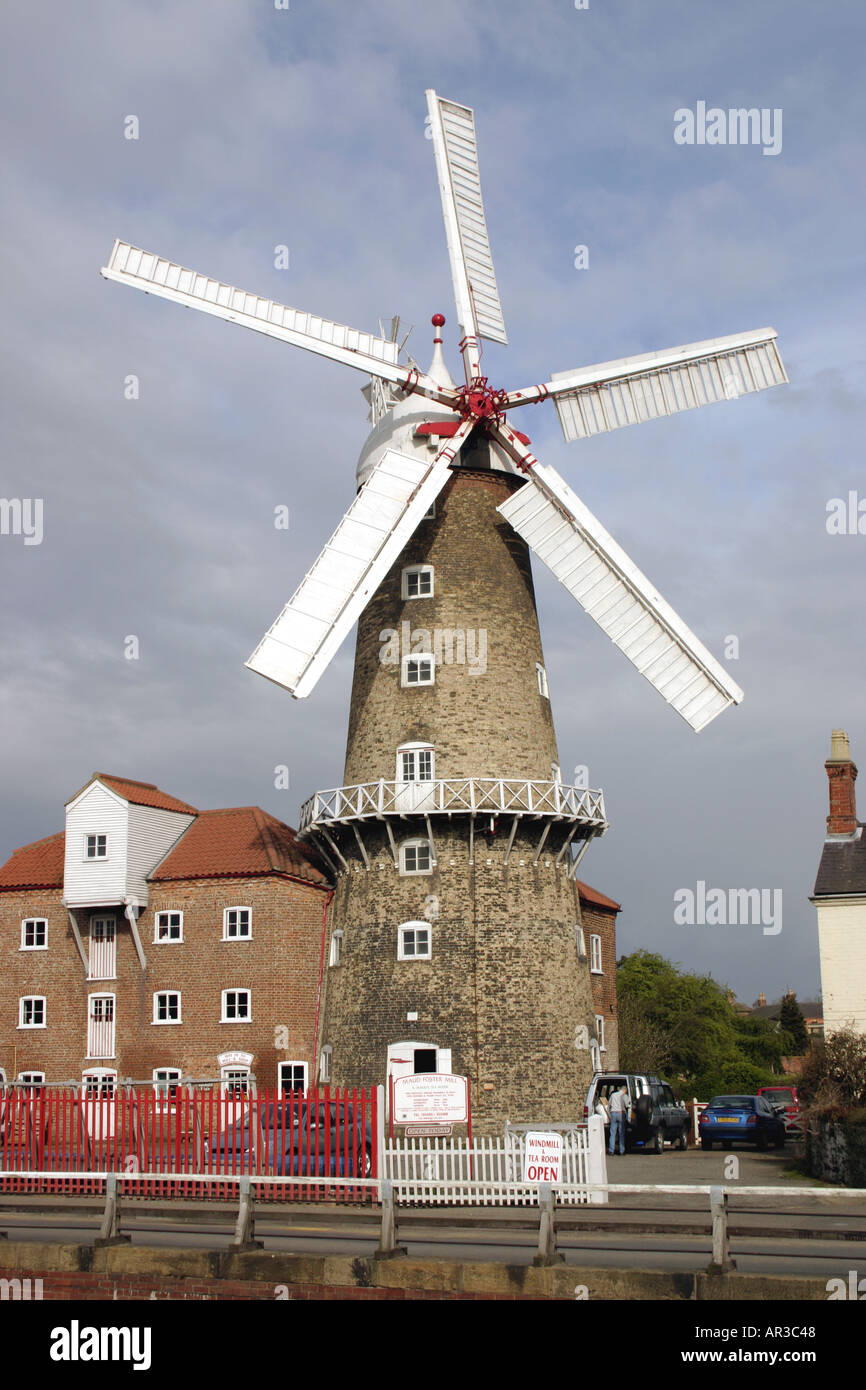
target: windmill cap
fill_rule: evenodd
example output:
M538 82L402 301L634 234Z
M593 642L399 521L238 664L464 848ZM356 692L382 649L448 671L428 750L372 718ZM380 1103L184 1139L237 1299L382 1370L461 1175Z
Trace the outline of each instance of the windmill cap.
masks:
M837 762L847 762L851 761L851 756L848 737L847 733L843 730L839 729L833 729L831 736L831 746L830 761Z

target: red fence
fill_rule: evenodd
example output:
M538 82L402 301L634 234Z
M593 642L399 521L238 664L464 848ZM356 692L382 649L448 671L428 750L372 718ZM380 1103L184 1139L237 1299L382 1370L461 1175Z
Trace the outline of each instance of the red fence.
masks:
M260 1176L375 1177L379 1171L377 1090L338 1090L327 1087L304 1094L259 1091L255 1094L225 1094L219 1087L202 1091L178 1086L167 1095L151 1088L120 1088L112 1095L83 1094L78 1088L45 1088L0 1093L0 1186L4 1191L96 1193L103 1185L86 1174L110 1171L125 1174L124 1191L126 1195L218 1197L229 1190L218 1177ZM321 1200L332 1196L356 1202L365 1194L348 1186L262 1185L255 1194L264 1200ZM184 1182L183 1174L214 1174L214 1184ZM75 1174L82 1177L28 1177L33 1172ZM162 1176L135 1182L136 1173Z

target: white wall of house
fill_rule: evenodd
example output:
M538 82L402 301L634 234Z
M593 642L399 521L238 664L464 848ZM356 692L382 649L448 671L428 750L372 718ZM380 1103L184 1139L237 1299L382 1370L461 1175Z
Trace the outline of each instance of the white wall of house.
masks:
M121 903L126 891L128 844L128 803L101 783L93 782L66 807L66 825L64 880L64 898L70 905L97 906ZM105 834L107 838L107 858L88 860L86 856L87 834Z
M162 860L195 818L193 815L167 811L130 803L128 807L128 851L126 881L126 894L146 906L148 899L148 886L146 878Z
M828 900L816 900L825 1036L844 1027L853 1026L857 1032L866 1034L866 899L862 895Z

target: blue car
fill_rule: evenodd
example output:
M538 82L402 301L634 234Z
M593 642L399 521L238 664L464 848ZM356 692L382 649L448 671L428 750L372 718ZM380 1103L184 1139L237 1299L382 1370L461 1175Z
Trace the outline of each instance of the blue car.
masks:
M786 1132L784 1120L761 1095L724 1095L714 1097L698 1118L702 1149L711 1149L715 1141L726 1147L735 1142L754 1144L758 1150L764 1150L771 1145L778 1150L784 1147Z

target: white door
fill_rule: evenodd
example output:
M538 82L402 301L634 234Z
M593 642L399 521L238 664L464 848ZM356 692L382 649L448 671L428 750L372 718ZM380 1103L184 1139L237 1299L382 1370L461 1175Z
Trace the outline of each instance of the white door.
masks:
M94 917L90 923L89 952L89 979L116 979L116 926L114 917Z
M88 1057L94 1059L115 1057L115 996L111 994L89 995L88 1036Z
M451 1049L440 1049L434 1044L409 1040L389 1045L387 1055L386 1106L390 1114L391 1081L406 1076L444 1072L451 1074Z
M406 745L398 749L397 757L395 801L397 809L404 813L429 810L435 808L434 755L432 745Z

